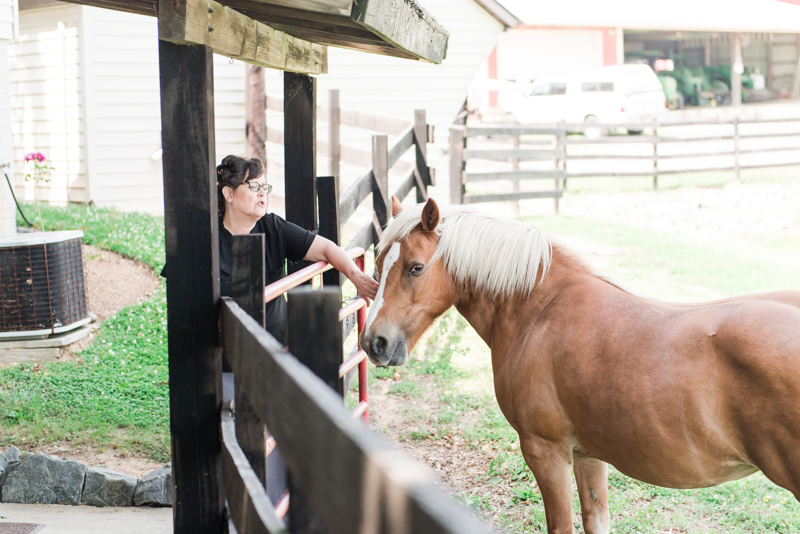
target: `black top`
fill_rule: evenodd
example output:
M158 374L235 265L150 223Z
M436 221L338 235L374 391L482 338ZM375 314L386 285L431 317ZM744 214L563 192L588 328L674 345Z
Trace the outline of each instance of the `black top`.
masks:
M305 257L315 237L314 233L308 231L270 212L257 221L250 234L265 234L265 255L264 259L266 282L267 286L285 277L286 260L299 261ZM219 244L220 288L221 296L232 297L232 235L224 226L220 217L219 230ZM280 341L286 342L286 325L287 315L285 298L281 296L265 304L265 328ZM165 266L161 276L167 276Z

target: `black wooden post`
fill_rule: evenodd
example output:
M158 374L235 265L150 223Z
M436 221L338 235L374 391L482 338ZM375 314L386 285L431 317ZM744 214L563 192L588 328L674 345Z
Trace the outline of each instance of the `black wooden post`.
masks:
M214 104L212 50L204 45L178 45L159 40L159 50L166 245L166 257L168 268L167 298L173 510L174 533L179 534L219 534L223 526L223 504L219 488L218 453L220 446L221 371L216 306L220 296L218 260L218 231L214 125Z
M339 288L325 288L315 291L308 287L300 287L288 292L288 331L289 351L297 357L299 361L307 366L328 385L343 396L343 382L339 377L339 367L343 361L342 344L342 333L338 319L338 313L341 306L341 292ZM292 484L292 474L289 472L290 488L289 515L289 526L293 534L319 534L323 532L322 525L313 513L313 507L300 488Z
M316 183L315 116L316 98L316 80L308 75L284 72L284 138L286 219L310 231L316 231L317 227L315 182Z
M340 246L339 209L338 179L334 176L325 176L317 178L318 209L319 207L319 235L328 239ZM343 282L343 275L334 268L322 274L323 285L328 287L335 286L341 286Z
M248 235L234 235L232 242L233 261L232 270L233 299L242 309L253 317L263 328L265 311L264 295L265 279L264 254L265 247L264 234L250 234ZM250 403L236 383L235 390L236 438L253 469L266 488L267 484L266 427L254 411Z

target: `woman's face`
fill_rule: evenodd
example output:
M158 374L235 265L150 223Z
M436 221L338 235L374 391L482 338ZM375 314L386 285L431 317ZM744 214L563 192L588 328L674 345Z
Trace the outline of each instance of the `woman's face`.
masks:
M263 186L267 181L263 174L259 177L245 182L235 189L226 186L222 189L228 203L227 207L237 216L251 217L254 220L258 220L266 214L266 193L264 189L260 187L256 192L250 189L249 183L257 183Z

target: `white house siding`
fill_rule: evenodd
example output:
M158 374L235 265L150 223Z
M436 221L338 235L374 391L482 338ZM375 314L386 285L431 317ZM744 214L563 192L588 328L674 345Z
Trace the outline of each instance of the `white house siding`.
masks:
M9 101L10 93L8 62L8 40L12 32L10 26L4 26L8 31L0 29L0 166L11 162L14 157L14 152L11 140L11 106ZM0 236L16 233L17 229L14 211L15 211L14 200L5 177L0 173ZM14 173L11 168L1 167L0 171L4 171L11 177ZM0 18L4 23L8 12L0 9Z
M89 202L106 207L113 206L126 211L163 212L162 164L159 153L161 146L157 22L155 18L85 6L64 6L23 11L20 45L12 52L16 73L13 104L18 162L28 152L35 150L45 153L56 168L49 192L40 196L59 203L66 201L63 171L70 168L69 202ZM230 65L228 58L215 56L217 154L240 153L244 150L244 65L239 62ZM58 21L63 21L69 41L63 58L48 53L46 48L52 39L51 26L58 33ZM69 160L64 160L64 138L55 134L64 130L65 113L74 121L68 123ZM57 84L62 72L67 72L68 84ZM58 79L46 85L38 81L41 76ZM18 171L17 182L23 185L24 172ZM33 199L29 186L24 192L24 198Z
M83 142L85 123L82 110L79 25L80 21L80 5L65 5L20 12L20 38L9 45L12 121L16 189L19 197L29 201L34 199L32 183L23 181L28 168L24 160L24 154L34 151L43 153L54 170L50 175L51 182L38 190L38 199L62 204L69 200L81 200L86 198L86 181Z

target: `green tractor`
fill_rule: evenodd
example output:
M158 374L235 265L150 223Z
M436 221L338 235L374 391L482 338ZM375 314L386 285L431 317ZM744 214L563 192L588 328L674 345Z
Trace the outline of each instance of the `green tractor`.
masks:
M676 79L663 73L659 73L659 78L665 94L667 105L670 110L680 109L684 107L684 97L678 89L678 84Z

